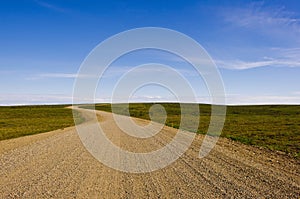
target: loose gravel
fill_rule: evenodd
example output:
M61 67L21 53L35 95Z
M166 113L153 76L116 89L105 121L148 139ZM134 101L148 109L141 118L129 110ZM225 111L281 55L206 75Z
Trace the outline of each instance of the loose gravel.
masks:
M260 148L244 145L221 137L217 144L208 156L202 159L198 158L199 151L204 135L197 135L189 148L177 161L162 169L152 172L135 174L118 171L108 167L96 160L84 147L74 127L32 136L28 136L10 140L0 141L0 198L140 198L247 198L300 198L300 165L298 160L292 159L280 153L268 151ZM117 146L128 151L141 153L159 149L172 140L178 130L166 126L157 134L151 138L143 139L130 136L121 131L115 123L111 113L96 111L100 116L100 123L108 138ZM139 119L134 119L138 124L145 125L149 122ZM80 125L92 125L95 121L91 121L87 118L86 122ZM111 151L106 151L108 157ZM81 110L84 115L86 110Z

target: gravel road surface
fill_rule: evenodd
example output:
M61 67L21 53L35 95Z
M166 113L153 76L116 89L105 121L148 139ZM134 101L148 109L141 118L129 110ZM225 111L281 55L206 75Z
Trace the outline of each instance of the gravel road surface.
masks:
M146 173L128 173L115 170L104 165L94 158L83 145L74 126L66 129L8 140L0 141L0 198L173 198L292 198L300 198L300 162L290 158L278 152L272 152L255 147L244 145L221 137L216 146L208 156L202 159L198 158L199 151L204 135L197 135L188 150L176 161L163 169ZM125 150L133 152L144 153L162 148L173 139L178 130L165 126L159 133L152 137L143 139L133 137L122 132L115 123L111 113L97 111L102 128L112 143ZM87 120L82 124L85 128L93 124L97 121L90 120L86 111L81 110ZM137 124L145 126L149 122L139 119L134 119ZM109 157L111 152L107 149L105 153Z

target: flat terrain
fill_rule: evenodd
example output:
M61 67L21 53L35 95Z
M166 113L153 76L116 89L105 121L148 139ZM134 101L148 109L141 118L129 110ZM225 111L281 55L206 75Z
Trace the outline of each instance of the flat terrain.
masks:
M34 105L30 106L0 106L0 140L10 139L23 136L36 134L65 128L70 126L74 126L74 121L73 117L72 110L65 108L68 105ZM78 115L74 115L77 121L80 122L81 120L79 113Z
M252 105L250 106L227 106L227 112L224 127L221 136L250 145L258 146L276 151L281 151L292 157L300 158L300 105ZM194 122L199 119L199 128L197 129L197 133L202 134L206 134L210 122L211 112L211 105L199 104L200 116L200 120L198 114L194 111L195 107L195 104L183 104L190 114L184 115ZM164 107L167 114L167 118L165 124L170 127L179 128L182 114L180 104L176 103L158 103ZM130 116L145 119L149 119L149 110L153 103L130 103L129 106ZM114 104L114 112L123 115L128 115L125 108L126 104ZM95 108L98 110L111 111L111 104L96 104Z
M199 149L204 136L199 133L190 147L176 162L162 169L150 173L138 174L132 174L114 170L97 161L83 146L74 127L70 127L63 130L0 141L0 198L232 198L300 198L300 165L299 161L278 153L241 144L225 138L220 138L217 145L209 155L202 159L198 158ZM115 124L111 113L99 111L99 120L109 139L118 146L131 152L148 152L162 147L173 138L177 130L170 127L165 127L156 135L148 139L133 138L122 132ZM98 121L90 120L86 110L82 110L82 113L87 120L80 125L87 128L93 125ZM134 120L143 126L149 122L139 119ZM111 153L107 150L103 152L109 157Z

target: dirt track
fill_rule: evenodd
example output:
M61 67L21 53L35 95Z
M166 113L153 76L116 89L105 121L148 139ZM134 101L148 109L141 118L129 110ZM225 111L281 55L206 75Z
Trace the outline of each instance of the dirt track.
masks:
M174 163L160 170L149 173L139 174L132 174L114 170L97 161L83 146L74 127L67 129L0 142L0 198L232 198L300 198L300 167L299 163L280 154L237 143L223 138L219 139L218 144L208 156L199 160L198 155L203 136L197 135L189 150ZM121 132L114 122L110 113L99 112L101 125L113 143L126 150L136 152L146 152L163 147L167 143L174 137L176 130L166 127L158 134L148 139L140 139L131 137ZM148 122L139 119L137 123L144 124ZM91 125L93 121L89 121L81 125ZM108 150L105 154L110 155Z

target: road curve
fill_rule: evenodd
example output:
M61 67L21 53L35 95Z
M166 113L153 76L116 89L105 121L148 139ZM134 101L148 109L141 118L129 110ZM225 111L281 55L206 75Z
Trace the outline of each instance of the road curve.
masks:
M204 135L197 135L188 150L176 161L164 168L153 172L132 174L115 170L106 166L95 159L84 147L74 127L70 127L62 130L14 139L0 142L0 198L300 198L300 165L298 161L289 158L281 154L241 144L221 137L216 146L208 156L202 159L198 158L199 151ZM159 149L171 141L177 131L169 127L165 127L157 134L151 138L143 139L130 136L122 132L115 123L111 113L97 111L101 126L109 139L117 146L128 151L143 153ZM97 121L90 120L86 110L79 109L88 121L80 125L87 128ZM145 125L149 122L139 119L134 119L139 125ZM109 150L102 150L109 158L111 154Z

